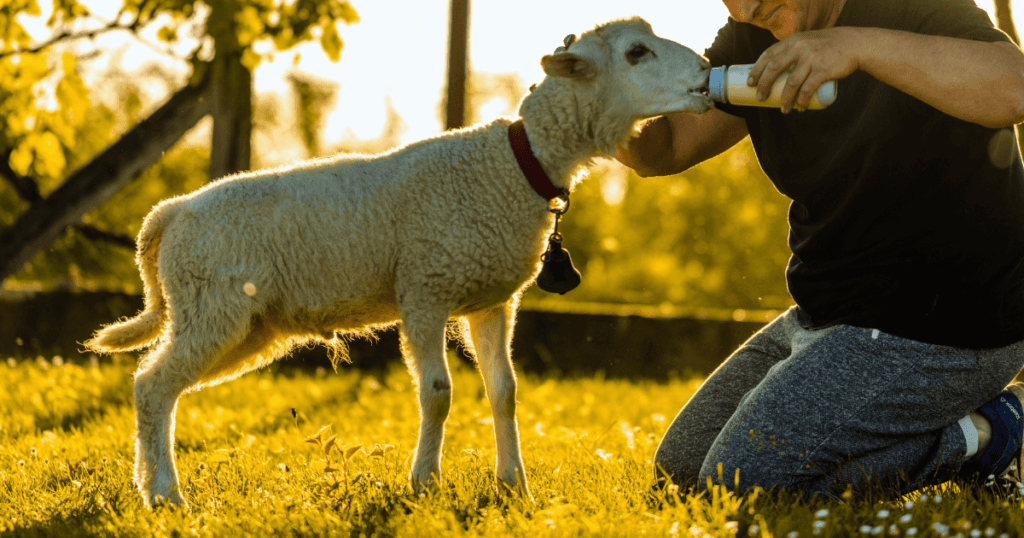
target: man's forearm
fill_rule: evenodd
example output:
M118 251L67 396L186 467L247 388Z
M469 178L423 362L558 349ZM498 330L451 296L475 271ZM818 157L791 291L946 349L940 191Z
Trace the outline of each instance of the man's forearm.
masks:
M855 40L859 68L880 80L946 113L964 120L992 127L1003 127L1024 121L1024 55L1011 43L992 43L871 28L842 28L843 31L852 31L851 38Z

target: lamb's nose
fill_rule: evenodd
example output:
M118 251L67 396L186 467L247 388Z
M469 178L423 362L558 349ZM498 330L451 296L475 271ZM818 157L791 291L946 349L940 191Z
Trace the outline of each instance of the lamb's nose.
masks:
M710 69L711 65L707 59L703 57L699 57L699 61L698 65L702 71L706 71Z

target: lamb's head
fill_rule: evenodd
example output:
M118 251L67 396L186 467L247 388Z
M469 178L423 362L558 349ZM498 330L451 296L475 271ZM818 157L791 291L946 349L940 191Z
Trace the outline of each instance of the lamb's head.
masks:
M681 112L700 114L712 108L711 100L706 94L710 65L703 57L676 42L656 36L647 22L637 17L603 24L575 39L574 35L566 38L564 46L543 57L541 63L547 76L538 88L548 85L557 86L562 93L570 86L575 102L577 121L583 124L600 150L607 152L614 151L614 146L634 133L638 121L667 114Z

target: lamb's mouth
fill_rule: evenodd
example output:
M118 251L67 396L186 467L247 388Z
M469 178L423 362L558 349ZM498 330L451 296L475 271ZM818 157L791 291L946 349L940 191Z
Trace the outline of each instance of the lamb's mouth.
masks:
M706 83L701 86L697 88L690 89L687 93L691 96L702 98L710 101L709 88L708 84Z

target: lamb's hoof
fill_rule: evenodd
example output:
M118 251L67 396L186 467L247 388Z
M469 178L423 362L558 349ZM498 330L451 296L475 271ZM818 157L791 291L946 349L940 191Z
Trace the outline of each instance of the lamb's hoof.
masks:
M187 502L183 497L177 488L167 495L163 495L158 493L152 493L148 495L148 504L151 509L155 509L159 507L174 510L180 509L186 511L190 510Z
M432 473L423 478L420 478L416 476L410 476L410 483L415 493L421 496L426 495L432 491L436 491L439 487L439 480L436 479L436 474Z
M502 479L498 479L497 482L498 491L501 496L508 498L518 498L532 505L536 504L526 485L519 481L509 481Z

